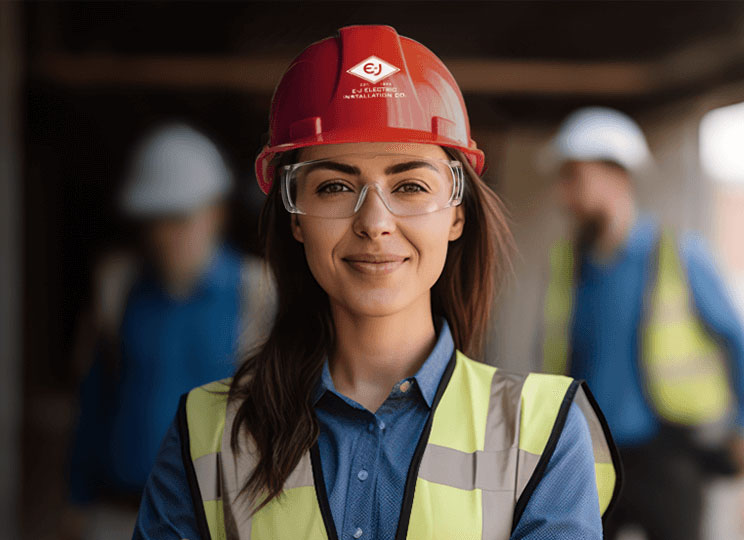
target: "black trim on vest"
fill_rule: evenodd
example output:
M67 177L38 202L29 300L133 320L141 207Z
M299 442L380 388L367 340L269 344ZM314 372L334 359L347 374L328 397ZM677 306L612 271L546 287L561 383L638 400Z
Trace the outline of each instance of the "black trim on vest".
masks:
M542 479L559 440L576 393L582 382L574 379L569 387L564 397L548 441L535 469L523 492L520 496L515 506L511 531L513 533L532 495Z
M412 507L416 482L421 461L427 445L433 422L434 413L450 380L456 364L457 349L455 350L442 376L433 401L430 413L419 440L408 471L402 505L395 540L402 540L406 539ZM320 456L319 445L317 441L310 449L310 453L315 491L321 514L329 540L339 540L332 514L325 484Z
M183 394L180 399L178 408L177 419L181 443L181 449L182 459L193 502L197 527L202 540L211 540L211 538L196 474L190 452L190 440L188 428L188 422L186 410L186 402L188 394Z
M323 474L318 441L310 448L310 454L313 476L313 481L315 488L317 500L328 538L328 540L338 540L338 536L333 518L327 493Z
M616 475L615 487L609 504L602 517L604 523L612 512L620 496L624 482L624 471L619 451L612 437L610 428L599 406L589 388L588 384L582 380L581 383L582 388L600 423L609 448Z
M419 469L429 438L432 427L434 414L439 403L448 385L456 365L457 350L455 350L443 374L432 404L431 410L419 440L408 471L402 505L395 540L406 540L415 491L415 487Z

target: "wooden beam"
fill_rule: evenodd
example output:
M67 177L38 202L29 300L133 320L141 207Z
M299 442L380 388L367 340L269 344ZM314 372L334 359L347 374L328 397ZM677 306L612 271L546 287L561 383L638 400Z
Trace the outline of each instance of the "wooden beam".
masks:
M444 59L464 93L495 95L559 96L570 95L607 97L648 95L692 87L713 80L737 68L744 68L744 32L707 39L684 47L651 61L620 62L595 62L469 58ZM38 57L32 64L32 74L38 78L73 87L119 86L125 87L216 89L270 94L292 59L287 57L130 56L109 54L85 54L51 53Z
M72 87L111 86L165 88L193 88L234 90L259 93L270 93L292 59L257 57L138 57L115 55L77 55L58 53L40 57L33 65L33 75L41 79ZM642 63L591 63L489 59L451 59L445 60L464 93L562 95L571 94L594 95L638 95L650 90L652 66Z

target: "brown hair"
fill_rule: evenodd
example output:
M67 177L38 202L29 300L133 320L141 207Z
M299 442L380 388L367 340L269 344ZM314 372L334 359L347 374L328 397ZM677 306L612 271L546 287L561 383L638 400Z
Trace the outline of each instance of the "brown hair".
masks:
M325 360L334 345L334 328L328 297L314 279L306 262L303 245L295 240L290 231L290 214L284 209L279 189L279 182L275 181L262 211L260 235L264 240L264 255L275 277L278 294L278 310L274 325L266 343L246 358L236 373L228 396L240 403L231 430L231 444L234 452L240 451L240 434L244 428L252 437L257 451L257 465L248 477L243 489L256 511L281 493L283 485L302 457L317 441L319 430L311 399ZM431 291L433 315L446 318L450 326L456 347L467 355L479 355L488 326L492 300L508 269L512 247L512 241L502 204L497 196L473 170L465 156L457 150L444 149L463 164L465 175L464 204L465 220L463 233L459 239L450 243L443 272ZM283 163L291 162L294 155L282 158Z

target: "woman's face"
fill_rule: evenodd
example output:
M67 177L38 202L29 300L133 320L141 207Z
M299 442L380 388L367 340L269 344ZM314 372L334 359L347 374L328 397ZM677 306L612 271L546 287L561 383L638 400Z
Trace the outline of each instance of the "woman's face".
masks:
M362 205L353 217L331 218L292 214L292 227L294 238L303 243L307 260L313 276L330 297L331 303L356 315L376 317L390 315L404 310L419 302L429 302L429 292L443 270L449 242L457 239L462 233L465 218L463 206L451 207L420 215L401 217L390 212L375 189L369 189ZM304 148L299 154L298 162L327 159L358 169L357 185L378 184L385 193L398 189L416 189L403 187L400 175L394 177L390 175L391 166L423 159L451 160L439 146L425 144L401 143L351 143Z

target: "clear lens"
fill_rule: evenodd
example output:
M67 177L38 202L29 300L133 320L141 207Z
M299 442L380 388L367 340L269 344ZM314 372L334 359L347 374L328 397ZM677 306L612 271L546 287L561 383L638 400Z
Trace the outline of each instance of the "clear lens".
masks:
M344 218L353 216L362 206L367 197L378 195L389 211L397 216L409 216L425 214L461 204L463 181L462 164L457 161L437 160L405 155L387 155L377 156L350 155L305 162L283 167L282 192L285 206L289 212L327 218Z

